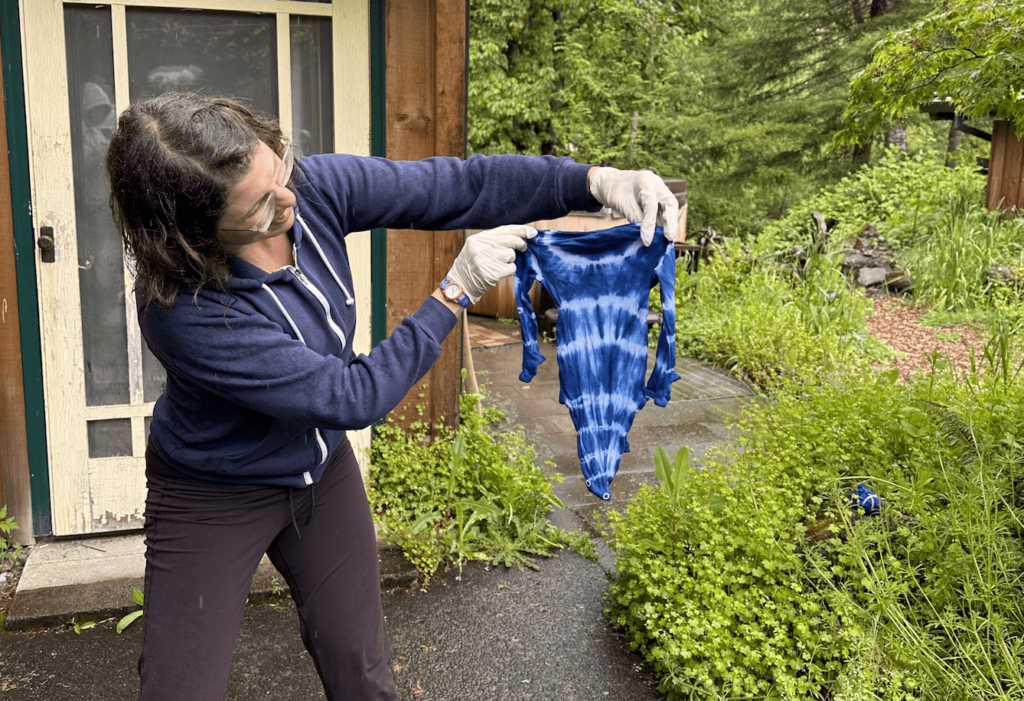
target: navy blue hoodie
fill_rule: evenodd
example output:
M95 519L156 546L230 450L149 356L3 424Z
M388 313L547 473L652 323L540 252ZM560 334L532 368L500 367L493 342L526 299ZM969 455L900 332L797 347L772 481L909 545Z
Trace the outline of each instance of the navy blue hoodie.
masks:
M553 157L473 156L468 159L438 158L409 162L333 154L303 158L296 180L296 221L291 232L295 265L269 273L231 255L229 294L204 288L193 303L193 289L182 289L170 311L139 296L139 320L146 342L167 371L166 390L156 403L151 428L156 450L166 462L187 475L220 482L301 487L319 480L327 458L346 430L367 427L391 411L439 357L441 343L458 319L441 303L431 297L367 355L356 355L351 348L356 322L351 271L345 243L346 234L379 227L429 229L485 228L558 217L572 210L597 209L585 186L588 166Z

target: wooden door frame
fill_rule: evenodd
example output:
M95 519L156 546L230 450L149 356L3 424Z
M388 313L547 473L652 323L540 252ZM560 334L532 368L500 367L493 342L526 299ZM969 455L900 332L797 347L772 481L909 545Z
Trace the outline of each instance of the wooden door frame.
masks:
M142 0L131 5L203 10L207 8L277 15L278 80L282 95L279 105L282 126L287 129L290 122L289 71L284 67L290 54L289 18L299 14L332 18L334 147L337 152L369 155L371 146L370 45L370 3L363 0L335 0L327 5L256 0L241 0L228 6L215 0ZM37 102L47 89L40 82L39 73L62 75L62 52L43 51L38 26L24 27L28 19L36 20L37 9L49 14L42 18L49 24L60 26L59 9L52 9L49 2L31 6L32 17L21 17L19 34L27 35L22 44L19 78L24 82L21 98L34 95L36 101L24 105L25 119L30 122L33 139L41 139L41 152L51 159L67 138L55 138L67 117L45 111ZM54 446L46 446L47 431L56 430L44 422L41 409L36 414L43 446L37 460L32 461L32 474L40 473L42 494L33 494L48 509L45 534L75 534L93 532L97 521L91 518L90 502L80 499L91 483L83 481L84 470L50 475ZM34 338L40 347L44 338L41 305L47 310L60 305L64 311L56 318L59 326L75 323L67 295L54 295L57 272L65 279L64 271L47 269L41 278L32 258L27 276L34 294L20 297L22 320L31 319L35 326ZM359 296L359 321L353 345L357 352L369 352L371 345L372 292L370 275L371 234L357 233L348 239L349 254L354 264L354 291ZM34 224L47 224L64 216L62 204L68 193L43 182L49 169L31 170L24 183L37 196L35 222L28 222L26 251L34 255ZM45 370L62 386L73 384L63 375L77 366L73 348L60 351L60 367L38 349L39 375ZM111 7L115 41L125 32L125 5L109 0L101 3ZM135 392L129 410L120 407L117 411L130 413L133 421L133 461L141 457ZM63 404L47 406L50 422L77 431L80 421L62 421ZM128 73L123 54L119 54L115 45L114 82L125 88ZM361 462L365 462L369 430L349 433ZM72 450L62 449L61 460L85 461L76 440ZM13 6L15 15L26 13L26 0L4 4L5 8ZM127 106L127 89L118 89L118 111ZM27 161L35 158L35 141L26 141ZM75 4L91 5L90 0L63 0ZM61 222L61 228L74 231L73 222ZM87 417L95 420L96 408L87 408ZM129 336L131 340L133 310L129 309ZM136 496L129 495L132 503L125 508L135 509ZM50 384L46 384L40 394L45 397ZM43 533L37 520L35 533ZM74 246L69 236L64 246ZM59 486L60 502L54 500ZM120 509L111 515L119 519Z
M0 296L7 302L6 320L0 323L0 372L5 380L0 387L0 478L3 493L0 502L8 504L8 515L16 520L20 528L14 535L21 543L30 544L38 537L51 533L51 523L40 338L37 304L34 242L29 182L28 145L23 81L19 6L13 2L0 3L0 52L3 68L3 130L2 166L8 178L6 186L0 185L3 214L0 225Z

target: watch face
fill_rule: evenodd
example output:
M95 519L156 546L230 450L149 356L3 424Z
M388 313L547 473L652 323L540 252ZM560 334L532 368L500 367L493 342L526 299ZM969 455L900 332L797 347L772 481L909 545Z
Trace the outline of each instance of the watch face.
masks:
M462 290L456 283L451 283L444 288L444 293L447 299L455 301L461 294Z

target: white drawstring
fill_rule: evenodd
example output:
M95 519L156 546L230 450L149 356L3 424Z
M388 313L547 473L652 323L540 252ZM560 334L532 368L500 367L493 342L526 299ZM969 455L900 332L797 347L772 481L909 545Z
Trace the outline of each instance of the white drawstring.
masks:
M286 318L292 329L300 341L305 345L304 338L294 321L285 308L276 294L267 284L263 284L262 288L266 290L271 296L279 308Z
M307 237L311 242L335 281L344 293L346 297L346 305L351 306L355 301L350 292L342 282L321 248L319 244L302 218L296 213L296 218L302 227Z

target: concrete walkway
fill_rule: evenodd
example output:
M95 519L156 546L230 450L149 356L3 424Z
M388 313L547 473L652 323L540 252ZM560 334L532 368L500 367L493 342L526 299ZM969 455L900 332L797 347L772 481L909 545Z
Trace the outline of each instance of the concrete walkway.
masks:
M612 562L610 551L600 543L601 561L596 565L569 551L539 562L539 571L519 571L475 565L438 575L428 591L404 590L386 592L384 602L400 698L409 700L460 699L659 699L652 674L605 620L603 596ZM142 585L141 534L36 545L24 572L7 621L21 630L0 634L0 696L6 701L113 700L138 698L136 667L142 626L137 623L118 636L112 618L78 635L67 625L73 615L116 616L131 608L130 588ZM576 455L575 430L564 406L558 404L558 379L554 345L541 344L547 360L531 383L520 383L521 350L517 328L474 317L471 327L475 366L488 403L503 408L565 480L554 489L567 508L551 516L563 528L589 527L598 513L622 506L641 484L655 484L653 454L659 444L671 454L681 445L690 445L697 458L731 438L725 422L737 414L750 395L742 385L689 359L680 359L676 367L685 378L674 385L672 402L664 409L650 404L638 414L629 438L633 451L624 457L608 503L598 501L585 488ZM247 608L235 654L227 699L323 699L323 691L299 638L293 605L288 600ZM382 573L385 590L409 582L411 570L392 548L382 548ZM254 581L253 593L261 597L279 588L281 579L267 562Z

